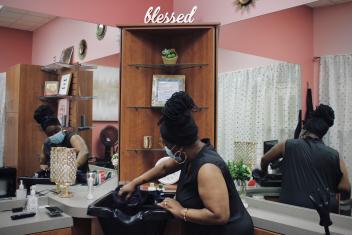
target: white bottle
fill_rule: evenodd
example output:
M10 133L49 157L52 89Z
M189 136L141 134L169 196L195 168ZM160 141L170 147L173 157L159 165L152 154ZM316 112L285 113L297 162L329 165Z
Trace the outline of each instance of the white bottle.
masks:
M17 200L21 200L26 199L26 190L24 188L23 182L24 181L20 180L20 184L18 189L16 191L16 198Z
M26 210L29 212L33 212L37 213L38 209L38 197L36 196L35 187L36 186L32 186L31 189L30 195L28 197L27 206Z
M88 189L87 199L91 200L92 198L93 200L93 185L94 181L93 183L94 179L92 174L94 173L88 173L88 177L87 181Z

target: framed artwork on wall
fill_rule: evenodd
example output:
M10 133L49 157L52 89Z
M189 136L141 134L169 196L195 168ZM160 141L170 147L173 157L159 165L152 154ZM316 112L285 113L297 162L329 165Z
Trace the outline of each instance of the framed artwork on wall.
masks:
M69 99L60 99L58 102L58 108L57 117L63 127L67 127L69 124L69 105L70 107Z
M59 62L61 63L70 64L71 62L72 57L74 48L72 45L71 47L69 47L63 50L61 54L60 60Z
M172 96L173 93L180 91L185 91L185 75L153 75L152 91L152 95L151 106L154 107L163 107L168 99Z
M72 74L64 74L66 75L62 75L60 83L59 95L63 95L64 96L69 94L69 91L71 82Z
M57 81L45 81L44 88L44 96L53 96L58 94L59 86L59 82Z

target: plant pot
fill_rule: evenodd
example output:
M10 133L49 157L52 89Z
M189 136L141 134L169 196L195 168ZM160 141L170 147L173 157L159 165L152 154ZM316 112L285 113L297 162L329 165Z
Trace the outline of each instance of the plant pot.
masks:
M178 57L178 56L172 58L168 58L164 56L162 56L163 63L166 64L176 64Z

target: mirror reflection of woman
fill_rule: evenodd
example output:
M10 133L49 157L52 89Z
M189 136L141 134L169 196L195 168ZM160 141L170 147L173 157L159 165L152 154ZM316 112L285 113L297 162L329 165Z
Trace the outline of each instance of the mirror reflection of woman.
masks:
M337 212L338 206L336 198L336 194L340 192L346 192L350 194L351 187L348 176L348 172L345 163L336 150L324 144L322 140L323 137L334 123L335 116L332 108L326 105L320 104L313 113L311 118L305 123L299 139L290 139L283 143L278 144L265 154L261 161L261 165L262 171L266 172L269 163L274 161L283 156L281 171L283 175L283 179L280 196L280 202L308 208L315 208L308 196L313 195L317 198L317 192L328 189L330 193L330 207L333 212Z
M77 169L83 172L86 172L88 168L88 155L89 153L88 148L84 140L77 134L73 132L67 131L62 130L61 124L57 118L49 105L41 105L35 110L34 114L34 118L40 125L42 129L48 138L44 142L43 146L43 150L40 159L40 166L41 170L49 170L50 166L50 155L51 147L61 147L74 148L77 152Z
M177 186L176 199L168 198L158 205L168 210L176 217L184 221L186 234L208 234L225 235L229 234L248 235L253 234L253 224L250 216L243 205L227 167L226 164L210 144L202 142L198 137L198 128L192 116L192 111L196 106L190 96L183 92L177 92L167 101L162 111L162 116L159 122L161 136L165 146L165 151L170 158L133 180L121 188L118 195L129 198L135 190L137 186L158 179L176 171L181 170L179 181Z

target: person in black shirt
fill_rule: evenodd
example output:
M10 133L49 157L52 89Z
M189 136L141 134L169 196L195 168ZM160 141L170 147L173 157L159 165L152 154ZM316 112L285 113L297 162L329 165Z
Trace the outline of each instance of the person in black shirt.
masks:
M307 120L304 126L299 139L290 139L285 142L275 145L271 150L267 152L261 160L261 165L262 171L266 172L269 163L274 161L283 156L281 171L283 175L280 197L280 202L308 208L315 208L309 197L309 195L317 195L318 191L328 190L330 194L330 211L337 212L338 207L336 197L336 193L341 192L350 192L350 183L346 166L336 150L325 145L322 140L323 137L334 123L335 114L332 108L326 105L320 104L312 114L311 118Z
M72 132L63 130L60 123L50 106L46 105L41 105L35 110L34 114L34 118L40 125L42 129L48 138L44 142L43 146L43 150L40 159L40 166L41 170L48 170L50 167L50 155L51 147L61 147L74 148L77 152L77 169L83 172L86 172L88 168L88 157L89 153L88 148L85 142L79 135Z
M184 221L185 233L194 235L201 234L228 235L232 234L245 235L249 235L253 234L253 224L250 216L242 203L226 164L216 151L210 145L203 142L198 138L198 128L192 116L192 111L196 106L190 96L183 92L176 92L167 101L162 111L162 116L159 122L161 136L165 146L165 151L170 158L162 164L158 164L153 168L122 187L119 192L119 196L129 198L135 190L137 186L150 181L158 179L166 175L181 169L181 172L177 187L176 195L176 199L168 198L158 205L168 210L176 217Z

